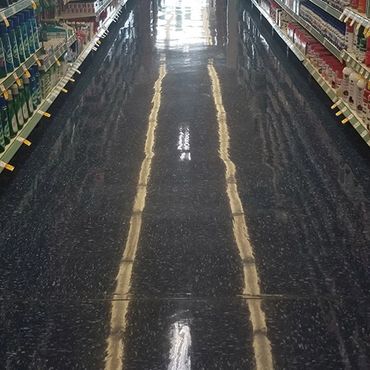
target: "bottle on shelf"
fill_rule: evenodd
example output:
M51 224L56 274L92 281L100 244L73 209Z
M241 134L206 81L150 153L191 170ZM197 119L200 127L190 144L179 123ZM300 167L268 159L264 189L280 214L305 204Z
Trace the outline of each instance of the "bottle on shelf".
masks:
M16 40L18 48L19 54L20 63L22 63L26 60L26 56L24 48L23 39L22 29L19 21L19 17L16 15L15 15L10 18L13 20L14 30L15 28Z
M26 59L31 55L30 51L29 40L27 24L26 22L25 15L23 12L18 12L17 15L20 25L22 33L23 45L25 55Z
M37 66L33 66L30 70L31 76L30 81L30 85L32 97L33 104L34 110L38 107L41 102L41 95L40 78L40 74Z
M29 10L23 10L22 13L24 14L25 24L27 29L28 41L28 45L30 50L30 54L31 54L35 53L36 49L35 44L35 38L33 29L33 25L31 17L32 15Z
M22 79L20 82L19 89L20 102L21 108L23 115L24 122L25 124L28 120L30 116L30 114L28 108L27 100L25 90Z
M7 76L6 60L3 45L1 38L0 39L0 78L3 78Z
M0 97L0 120L3 131L4 138L6 145L10 143L11 136L9 120L8 113L8 108L6 100L2 97Z
M0 37L3 45L5 56L7 73L9 73L13 72L14 68L14 63L13 59L12 48L9 35L9 31L10 31L3 22L0 25Z
M34 110L33 102L32 98L32 94L31 90L30 81L26 76L23 76L23 80L25 95L28 109L30 116L33 114Z
M29 9L31 10L28 10L29 14L29 18L31 22L33 34L33 39L35 47L36 50L40 48L40 45L38 27L37 22L34 10L33 9Z
M8 93L7 108L9 125L10 129L10 137L12 138L16 135L18 131L18 127L16 110L15 103L13 99L12 90L10 89L9 88Z
M15 23L13 19L9 19L10 26L9 27L9 35L12 52L14 67L15 68L19 67L20 63L20 58L18 46L16 33L15 28Z
M355 94L357 86L358 81L361 79L361 76L355 72L352 72L349 77L349 98L348 100L350 107L355 108Z
M350 77L351 73L352 75L353 70L349 67L345 67L343 70L343 77L341 89L341 95L344 101L348 102L349 100L350 79Z
M24 119L23 114L21 97L19 93L18 85L17 84L13 84L11 88L12 92L13 99L16 115L18 127L20 129L22 128L25 122Z

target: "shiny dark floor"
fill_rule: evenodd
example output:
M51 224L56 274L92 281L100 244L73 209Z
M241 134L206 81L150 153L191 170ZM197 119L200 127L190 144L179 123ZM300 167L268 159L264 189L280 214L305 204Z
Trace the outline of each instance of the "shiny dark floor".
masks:
M90 57L77 84L53 112L53 119L42 123L33 135L33 150L18 154L15 174L1 176L0 215L0 368L15 370L30 369L206 369L370 369L370 300L369 151L349 126L340 126L328 108L330 103L279 42L246 1L228 0L140 0L132 2L96 54ZM253 249L253 256L242 257L248 246ZM236 231L240 225L248 230L241 237ZM227 141L229 148L226 154L220 149ZM227 172L233 163L237 174ZM240 203L243 209L238 213L233 210Z

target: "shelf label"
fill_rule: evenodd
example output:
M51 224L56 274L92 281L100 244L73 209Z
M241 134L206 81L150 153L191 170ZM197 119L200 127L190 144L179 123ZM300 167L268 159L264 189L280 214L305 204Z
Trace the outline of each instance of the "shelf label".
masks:
M41 68L41 63L36 54L34 54L34 58L39 68L40 66Z
M352 114L351 113L348 117L342 120L342 124L347 124L352 118L353 120L354 115Z
M18 141L27 146L31 146L31 142L28 140L22 137L17 137L17 141Z
M24 65L22 65L22 68L26 77L26 78L30 78L31 76L31 75L26 66Z
M39 110L38 113L48 118L52 117L51 116L51 114L47 112L45 112L41 110Z
M60 68L61 64L57 57L54 55L54 58L56 63Z
M33 9L35 10L37 7L37 3L36 5L35 1L32 0L31 3Z
M75 79L71 78L69 78L69 81L74 83L75 81Z
M0 87L1 92L2 92L5 99L6 100L8 100L9 96L7 89L5 88L3 84L1 84Z
M1 16L7 28L11 25L10 24L7 18L4 13L1 13Z
M15 167L9 164L2 161L0 161L0 167L9 171L12 172L14 171Z
M16 72L13 73L13 78L14 78L16 83L17 83L18 86L21 86L21 82Z
M68 93L68 90L64 88L61 88L61 91L65 93Z

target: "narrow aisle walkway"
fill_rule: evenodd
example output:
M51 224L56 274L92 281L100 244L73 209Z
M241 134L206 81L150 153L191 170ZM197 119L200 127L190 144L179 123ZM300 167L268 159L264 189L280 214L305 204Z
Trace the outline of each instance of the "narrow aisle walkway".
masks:
M349 129L338 125L315 85L311 82L250 8L247 0L139 0L130 2L130 7L85 68L71 95L57 107L53 120L34 133L35 145L27 159L21 157L14 178L0 178L0 327L0 362L7 369L205 370L212 369L368 369L370 365L369 254L370 236L368 185L370 181L369 156L362 143Z

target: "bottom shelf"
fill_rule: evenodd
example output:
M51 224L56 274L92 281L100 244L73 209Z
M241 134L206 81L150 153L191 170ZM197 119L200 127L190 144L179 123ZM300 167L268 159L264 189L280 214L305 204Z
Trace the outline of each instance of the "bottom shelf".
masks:
M67 92L65 86L71 81L74 74L79 73L78 69L93 49L96 50L99 45L100 40L108 31L109 26L117 19L127 1L128 0L123 0L118 6L116 10L108 17L100 27L96 35L84 49L74 63L70 65L65 75L59 81L46 98L41 103L34 113L22 128L7 146L4 152L0 154L0 173L5 170L14 171L14 167L9 163L21 146L25 143L27 143L27 138L39 122L42 117L50 117L47 111L57 98L61 92Z
M298 55L294 53L303 64L307 70L325 92L334 104L331 109L338 108L337 117L343 115L345 118L341 121L343 124L350 123L369 146L370 146L370 132L367 128L358 114L346 102L341 99L327 81L323 79L318 71L303 54ZM292 51L294 51L291 40L287 36L272 20L264 10L257 4L255 0L251 0L254 5L275 30L280 29L277 33Z

